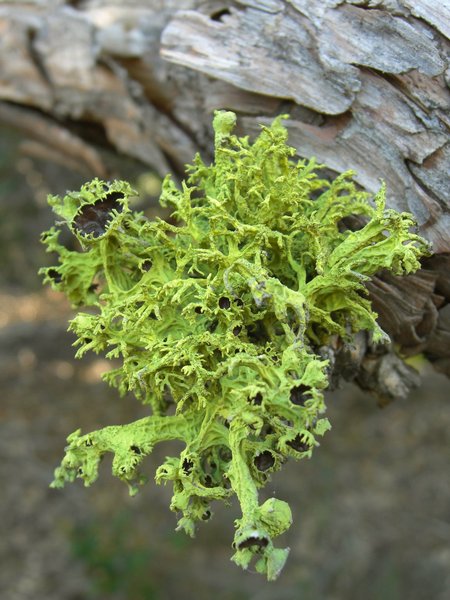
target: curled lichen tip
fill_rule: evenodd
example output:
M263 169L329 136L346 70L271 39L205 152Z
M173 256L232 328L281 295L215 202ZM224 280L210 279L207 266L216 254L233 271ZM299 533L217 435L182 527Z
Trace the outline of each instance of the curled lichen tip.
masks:
M234 128L236 123L236 117L235 113L228 111L215 111L214 115L213 124L213 128L215 132L217 138L221 140L225 137L230 135Z

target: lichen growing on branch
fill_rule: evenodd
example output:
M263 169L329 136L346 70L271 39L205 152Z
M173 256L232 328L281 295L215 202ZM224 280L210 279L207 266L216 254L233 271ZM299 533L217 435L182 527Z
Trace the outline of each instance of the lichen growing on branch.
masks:
M383 267L399 275L419 268L418 258L428 251L425 241L411 231L413 216L386 209L384 188L372 199L353 184L350 171L331 182L319 178L315 161L294 160L295 150L287 145L287 132L279 117L252 142L232 134L236 118L232 112L217 112L214 119L215 161L209 166L197 155L180 190L169 177L165 178L160 203L173 208L171 220L150 220L129 208L129 199L135 194L128 183L95 180L63 198L51 195L49 202L62 221L42 235L48 251L58 253L59 264L42 270L46 282L66 294L75 307L91 306L90 312L79 312L69 326L77 336L77 358L91 350L121 360L121 366L106 373L103 378L123 394L131 390L149 409L149 416L130 424L109 427L84 435L78 430L69 436L65 456L52 485L58 488L80 476L88 486L97 479L99 461L106 452L114 453L113 473L128 484L133 495L144 480L141 469L143 460L159 441L176 439L185 443L181 455L169 457L156 471L156 482L173 482L171 509L179 515L178 527L193 536L196 522L210 519L212 500L227 500L237 495L243 516L236 521L233 560L245 569L255 556L257 570L275 580L284 564L289 550L274 547L274 539L288 529L292 519L288 503L271 497L260 506L257 493L288 458L309 458L320 437L331 427L325 414L324 391L328 385L327 362L316 352L333 334L348 340L352 333L362 330L372 331L374 340L386 339L366 296L364 281ZM77 238L81 250L69 250L58 241L61 228L67 226ZM345 228L342 220L351 215L363 215L367 224L355 232ZM174 414L166 415L174 404Z

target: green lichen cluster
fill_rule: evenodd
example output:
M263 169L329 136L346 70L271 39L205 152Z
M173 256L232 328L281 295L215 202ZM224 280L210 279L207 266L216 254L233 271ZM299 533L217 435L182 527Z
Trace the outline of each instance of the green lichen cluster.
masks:
M113 472L135 492L144 480L141 470L143 460L159 441L176 439L185 443L181 455L168 457L155 473L157 483L172 481L174 491L170 508L179 515L178 527L193 536L196 522L210 519L212 500L228 500L236 493L243 516L236 521L233 560L245 569L255 556L257 570L274 580L284 565L289 549L274 548L273 540L288 529L292 519L288 503L272 498L259 505L258 491L288 458L309 458L318 440L328 429L323 393L328 384L327 363L316 351L332 336L348 337L359 330L371 331L375 340L385 340L365 293L364 282L382 267L398 274L416 271L427 244L411 230L413 216L386 209L384 188L373 199L356 188L349 172L330 182L319 178L315 161L295 161L295 150L287 145L287 132L278 117L254 142L234 136L235 114L221 111L215 115L215 161L209 166L197 155L180 190L168 176L163 185L160 204L174 208L170 220L151 220L129 208L129 199L135 194L128 183L93 181L62 198L51 196L49 202L62 221L42 236L48 251L58 253L59 264L42 270L46 282L65 293L74 305L95 307L74 317L69 328L77 335L78 357L91 350L121 360L121 366L105 373L104 379L124 393L130 390L149 408L149 416L130 424L108 427L82 436L79 430L69 436L65 457L55 475L54 488L80 477L88 486L97 478L99 461L106 452L114 453ZM60 230L67 226L76 237L81 249L70 251L59 242ZM344 218L361 214L367 224L355 232L343 227Z

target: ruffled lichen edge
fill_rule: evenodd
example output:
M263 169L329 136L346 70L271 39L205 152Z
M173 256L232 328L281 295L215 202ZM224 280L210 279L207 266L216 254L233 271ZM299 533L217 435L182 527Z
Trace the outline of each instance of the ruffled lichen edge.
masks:
M209 166L197 155L180 190L169 177L164 180L160 203L173 208L171 220L150 220L129 208L129 200L135 193L126 181L104 182L96 179L62 198L52 195L48 201L62 221L42 235L49 252L57 252L59 264L42 270L45 282L66 294L75 307L90 306L96 309L78 313L69 326L77 336L78 357L90 350L123 360L121 366L106 373L103 378L124 393L131 391L152 410L150 416L130 424L109 427L83 435L78 430L69 437L65 457L55 473L54 488L80 477L87 486L97 479L99 461L105 453L113 453L113 473L128 484L132 495L145 480L140 469L142 461L160 441L176 439L186 444L179 456L168 457L156 471L156 482L173 482L171 509L180 516L177 526L193 536L196 522L211 518L211 501L238 497L243 517L236 521L233 560L245 569L256 556L256 569L275 580L284 565L289 549L274 548L273 540L289 528L292 518L288 503L272 498L259 505L258 491L287 458L309 458L320 437L331 427L326 417L323 393L328 384L328 362L319 356L316 349L336 334L348 342L357 330L371 331L375 342L387 340L367 299L364 282L381 268L403 275L419 268L419 258L428 252L427 243L414 232L413 215L386 209L384 185L373 199L354 185L350 171L330 182L320 178L315 160L295 160L295 150L287 145L287 131L280 116L252 142L232 135L236 117L232 112L215 113L215 161ZM66 225L77 238L82 250L70 250L59 242L60 230ZM345 217L361 215L367 224L355 232L344 227ZM175 404L175 415L165 414Z

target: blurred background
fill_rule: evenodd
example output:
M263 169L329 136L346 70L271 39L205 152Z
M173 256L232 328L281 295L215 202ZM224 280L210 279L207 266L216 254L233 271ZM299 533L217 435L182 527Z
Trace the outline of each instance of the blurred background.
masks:
M448 380L421 366L425 373L422 387L406 401L399 401L380 410L373 398L350 386L328 395L329 417L333 427L309 462L287 464L262 494L263 498L274 495L291 503L295 522L283 540L292 550L280 580L268 584L261 576L240 570L230 562L233 520L239 516L238 507L217 505L212 521L199 527L195 540L175 532L176 516L169 511L171 489L157 487L152 481L134 498L130 498L125 486L111 477L108 459L103 462L100 478L92 488L83 488L79 481L61 491L48 489L54 469L62 458L66 436L79 427L85 432L111 424L133 421L146 413L131 396L121 399L99 379L108 364L96 355L75 362L71 336L65 331L72 312L62 296L43 288L36 270L52 262L39 243L40 233L54 221L45 196L77 188L88 179L87 174L50 160L14 130L4 126L0 131L0 472L1 481L0 594L1 600L170 600L174 599L259 600L448 600L450 587L450 421ZM142 195L138 206L150 216L156 213L159 180L126 158L117 165L116 174L129 179ZM151 481L156 465L172 450L168 444L160 447L145 465Z

